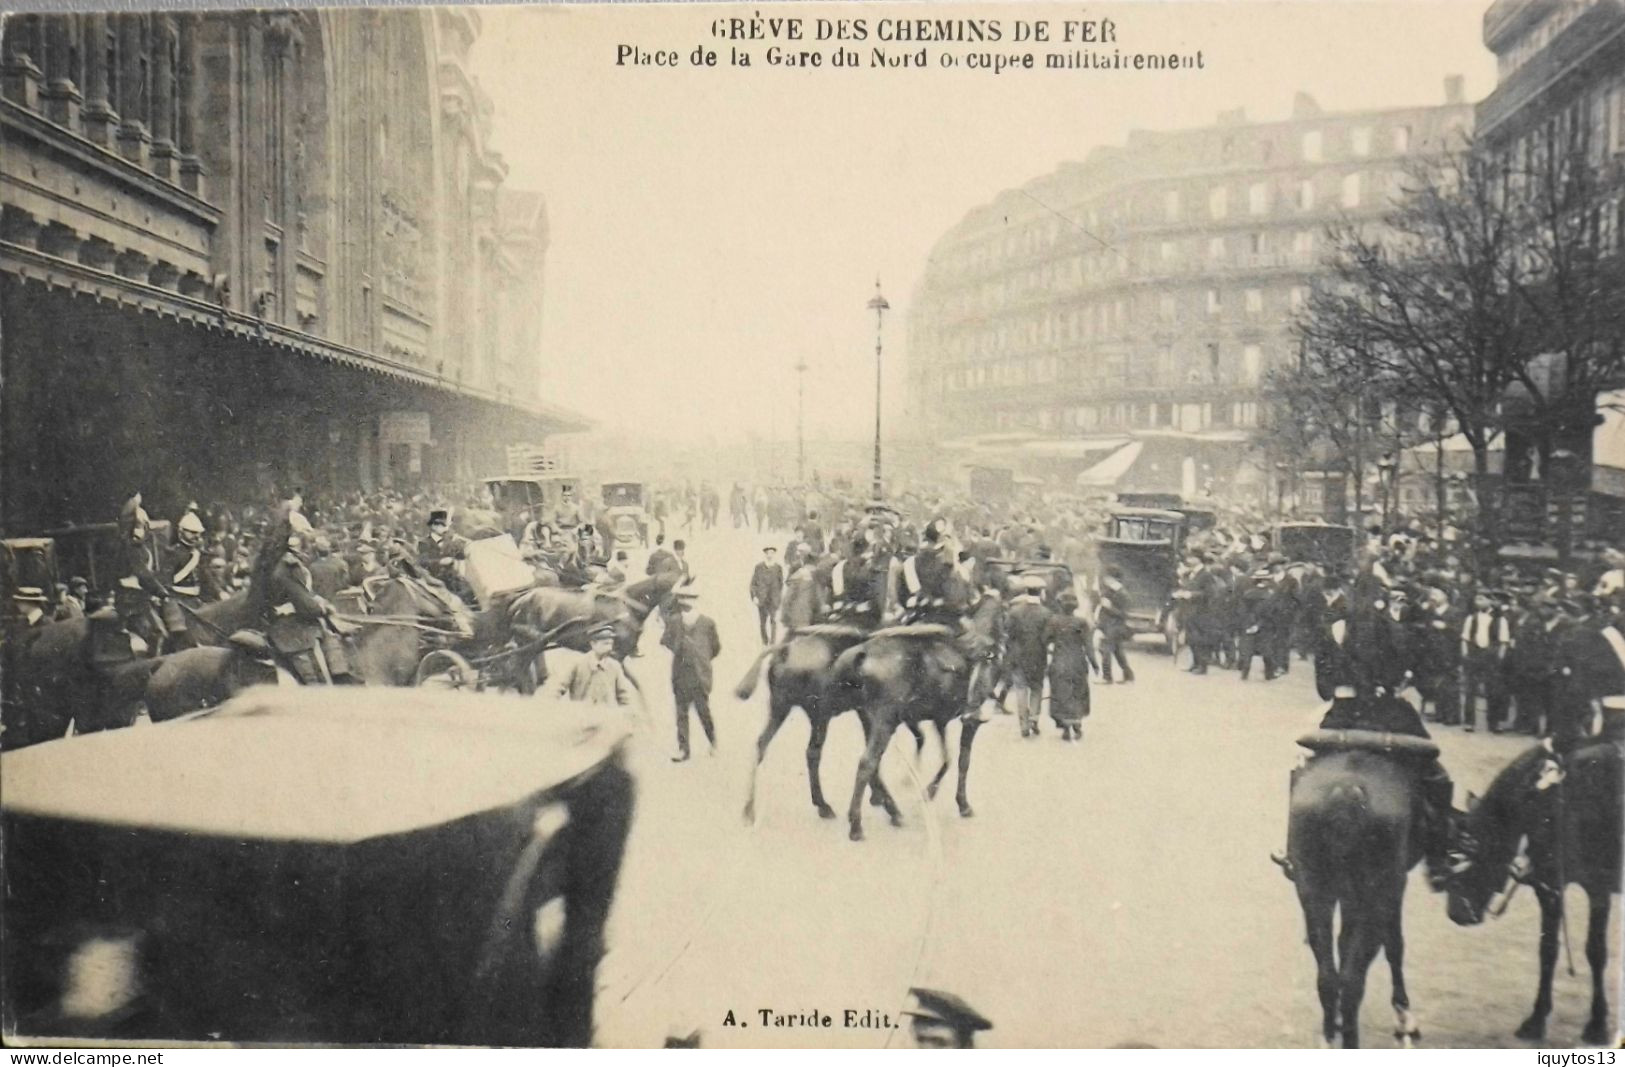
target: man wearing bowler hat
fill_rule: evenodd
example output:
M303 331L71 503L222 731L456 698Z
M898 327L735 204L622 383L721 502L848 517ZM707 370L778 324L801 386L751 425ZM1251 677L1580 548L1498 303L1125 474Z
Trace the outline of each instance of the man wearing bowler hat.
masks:
M697 715L713 754L717 740L709 706L709 697L713 680L712 662L720 652L721 646L713 620L697 611L696 603L700 595L697 585L686 585L675 590L673 609L660 643L672 652L672 685L674 694L678 753L672 757L674 762L684 762L690 758L689 733L689 709Z
M918 987L910 990L909 1004L901 1013L910 1018L910 1033L914 1046L923 1049L969 1049L975 1047L976 1032L992 1029L993 1023L971 1007L962 999L950 993Z

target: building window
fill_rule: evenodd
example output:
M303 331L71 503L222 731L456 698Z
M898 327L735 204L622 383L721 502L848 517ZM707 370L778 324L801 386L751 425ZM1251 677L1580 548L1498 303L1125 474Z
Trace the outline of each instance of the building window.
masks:
M1224 219L1227 215L1227 188L1220 186L1210 191L1210 214L1215 219Z
M1307 230L1300 230L1295 232L1293 246L1294 253L1301 255L1312 255L1315 248L1315 235L1313 231Z
M1220 290L1216 288L1210 288L1207 292L1207 309L1210 316L1218 316L1222 310L1222 300Z
M1174 295L1164 293L1159 298L1159 316L1164 321L1172 321L1175 316L1176 301Z
M1394 149L1396 153L1404 154L1410 150L1411 140L1411 128L1407 125L1401 125L1394 128Z
M1166 221L1173 222L1179 220L1181 209L1181 197L1178 190L1169 190L1164 193L1164 215Z
M1268 248L1267 234L1261 231L1249 234L1249 252L1255 256L1266 254Z
M1162 262L1166 263L1170 263L1175 260L1177 252L1177 246L1175 242L1169 241L1162 241L1160 247L1160 257Z
M1255 384L1259 381L1262 369L1262 351L1261 346L1254 344L1244 345L1242 357L1244 380L1246 384Z
M1372 132L1370 128L1361 126L1353 129L1351 135L1352 152L1356 156L1364 157L1370 155L1372 139Z
M1224 258L1225 254L1225 239L1222 237L1213 237L1209 239L1208 250L1208 255L1211 260L1220 260Z
M1253 215L1262 215L1266 213L1268 208L1268 186L1264 183L1254 183L1249 188L1249 212Z
M1219 380L1221 362L1220 347L1217 342L1211 342L1207 344L1208 364L1208 380L1215 382Z
M1263 313L1263 295L1261 289L1250 288L1245 291L1245 308L1248 315L1255 318Z
M1299 182L1297 193L1297 206L1300 211L1311 211L1315 205L1315 193L1314 182L1308 178Z
M1308 287L1299 285L1291 288L1289 297L1290 309L1294 312L1302 311L1307 305L1309 291Z
M1303 160L1309 162L1319 162L1322 158L1322 133L1317 130L1304 132L1301 140L1302 156Z
M1361 176L1358 172L1343 176L1341 187L1341 203L1346 208L1359 207L1361 200Z

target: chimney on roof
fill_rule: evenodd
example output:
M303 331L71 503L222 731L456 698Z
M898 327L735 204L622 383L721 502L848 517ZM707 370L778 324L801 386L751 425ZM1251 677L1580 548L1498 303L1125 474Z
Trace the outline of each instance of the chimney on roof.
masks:
M1461 74L1452 74L1445 77L1444 82L1445 100L1446 104L1462 104L1464 96L1464 80Z
M1321 114L1321 110L1318 104L1310 94L1300 90L1295 95L1292 110L1292 117L1296 119L1314 117Z
M1245 124L1246 116L1244 107L1229 110L1218 113L1217 124L1221 126L1237 126Z

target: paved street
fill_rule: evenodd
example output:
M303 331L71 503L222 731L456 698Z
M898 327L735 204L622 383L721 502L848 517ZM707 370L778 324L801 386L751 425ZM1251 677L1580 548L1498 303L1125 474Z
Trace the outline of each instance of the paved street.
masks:
M1287 773L1298 753L1291 740L1318 717L1307 663L1275 683L1242 683L1233 673L1191 678L1153 650L1137 653L1133 686L1097 687L1082 746L1065 746L1046 719L1043 738L1021 741L1013 716L999 716L979 733L970 784L976 818L961 821L948 794L922 808L907 736L893 744L884 769L908 821L900 830L869 813L867 843L848 843L844 819L820 821L806 796L806 719L796 714L776 739L760 778L759 823L750 829L740 817L754 740L765 715L765 685L744 705L731 692L759 645L746 587L762 538L724 527L690 535L690 556L724 643L713 702L721 740L719 756L674 766L668 658L652 622L643 657L629 662L650 696L651 728L642 733L633 759L642 775L639 807L600 977L599 1044L658 1045L670 1031L700 1028L707 1046L877 1047L905 1033L843 1026L844 1009L896 1015L909 984L956 990L996 1022L984 1045L1306 1046L1316 1043L1319 1012L1297 898L1266 855L1284 841ZM1538 914L1532 895L1521 891L1505 916L1475 930L1456 928L1417 872L1406 899L1407 977L1427 1046L1520 1046L1511 1036L1533 998ZM1461 802L1526 742L1438 730ZM859 724L849 716L835 723L824 754L823 782L830 803L844 813L860 746ZM1550 1033L1554 1046L1576 1042L1589 1001L1587 970L1577 942L1578 978L1559 965ZM1386 963L1372 968L1363 1020L1368 1045L1388 1047L1392 1020ZM780 1013L828 1013L831 1027L762 1027L760 1008ZM1584 941L1583 896L1572 890L1570 932Z

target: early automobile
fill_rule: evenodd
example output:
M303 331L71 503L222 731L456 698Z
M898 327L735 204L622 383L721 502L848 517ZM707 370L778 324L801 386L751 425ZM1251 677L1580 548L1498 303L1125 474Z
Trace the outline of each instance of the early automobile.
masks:
M1322 521L1305 522L1284 522L1277 525L1272 532L1273 548L1293 563L1313 563L1333 572L1353 563L1359 539L1358 531L1350 526L1329 524Z
M1178 584L1178 568L1190 520L1183 512L1147 507L1116 507L1110 512L1105 535L1094 542L1100 572L1115 567L1128 597L1129 628L1135 633L1160 633L1171 652L1178 648L1177 624L1168 608Z
M335 689L258 687L219 707L161 724L50 741L0 757L7 929L0 950L0 1010L8 1045L68 1040L535 1046L585 1046L592 1040L595 975L632 815L633 785L623 758L626 727L599 707L503 695L396 689L363 694Z
M628 548L637 545L647 548L649 544L649 519L647 511L647 489L642 481L608 481L601 484L602 508L598 517L598 523L607 540L613 538L613 547Z

